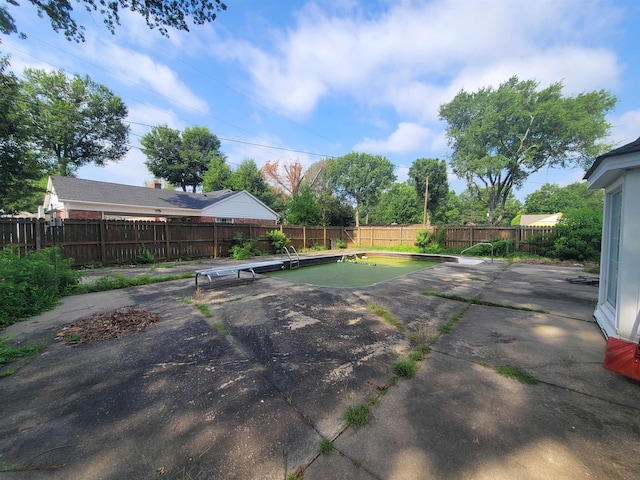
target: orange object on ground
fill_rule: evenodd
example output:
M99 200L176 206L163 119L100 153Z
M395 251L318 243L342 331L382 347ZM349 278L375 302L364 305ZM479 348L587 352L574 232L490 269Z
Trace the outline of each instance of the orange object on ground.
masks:
M636 343L612 337L608 337L605 354L604 368L621 374L634 379L640 381L640 343Z

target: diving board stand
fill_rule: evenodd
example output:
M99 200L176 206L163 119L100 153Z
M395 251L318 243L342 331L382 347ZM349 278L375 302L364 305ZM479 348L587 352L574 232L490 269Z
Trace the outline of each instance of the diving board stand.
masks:
M216 267L204 270L200 270L196 271L195 284L197 288L198 284L198 276L206 276L209 283L209 288L211 288L211 283L213 278L237 274L237 277L240 278L240 271L249 271L252 275L252 281L255 281L255 269L269 267L277 267L284 268L284 261L265 261L263 262L259 262L231 265Z

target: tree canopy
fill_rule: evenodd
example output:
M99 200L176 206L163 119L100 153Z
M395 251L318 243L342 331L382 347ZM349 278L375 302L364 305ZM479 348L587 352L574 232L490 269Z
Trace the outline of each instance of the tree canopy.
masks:
M422 203L419 199L417 194L415 188L405 183L394 183L391 188L382 193L379 201L373 211L373 218L374 222L379 223L390 224L394 223L401 224L413 224L422 222L423 212Z
M414 161L409 170L409 176L410 182L415 188L420 204L424 205L427 177L429 183L427 203L427 210L436 222L440 223L443 219L444 214L443 210L449 191L446 162L442 160L430 158L419 158ZM422 220L427 224L427 219Z
M271 182L274 187L279 191L290 197L294 197L298 192L304 178L303 167L299 160L287 163L283 163L283 172L280 171L280 160L268 161L263 165L261 170L265 179Z
M296 193L289 202L287 209L287 222L296 225L305 225L310 226L322 224L322 215L320 207L311 189L307 184L298 189Z
M206 128L196 126L186 129L181 133L165 125L152 128L150 132L144 135L140 141L143 147L142 151L147 158L145 165L154 176L165 179L172 184L179 186L186 192L189 186L194 193L203 182L203 177L213 161L224 159L224 155L220 150L220 140Z
M504 216L506 202L513 189L521 187L529 176L544 167L562 167L575 164L588 169L597 155L609 147L599 142L607 137L610 127L605 118L606 113L614 108L617 99L605 90L583 93L573 97L562 97L562 83L555 83L544 89L538 90L538 83L532 80L520 81L515 75L497 88L485 87L474 93L460 91L452 101L440 107L440 118L448 123L447 136L453 150L451 163L454 173L467 181L468 186L482 197L487 206L490 224L500 223Z
M581 209L591 209L600 211L603 209L604 197L604 191L600 189L594 190L588 190L586 182L576 182L569 185L562 187L556 184L545 184L539 189L526 196L524 205L524 209L527 214L551 214L560 212L565 213L569 211Z
M220 11L226 10L227 6L220 0L184 0L180 1L170 0L141 1L136 0L77 0L89 13L101 15L104 23L111 33L115 33L116 27L120 25L120 15L122 10L128 10L136 13L143 17L150 29L157 28L162 35L168 36L168 29L173 28L184 31L190 31L186 19L190 17L194 25L200 25L214 21ZM84 42L85 27L77 23L73 16L73 7L69 0L26 0L36 8L39 17L48 16L54 32L63 32L66 38L78 42ZM11 34L19 31L14 18L8 8L16 8L20 6L17 0L8 0L0 9L0 33ZM24 37L23 33L19 34Z
M328 162L327 167L327 174L339 191L343 193L355 202L355 213L356 227L360 226L360 216L362 209L372 207L376 204L380 194L395 181L394 166L389 160L382 156L353 152Z
M24 121L30 130L30 136L39 158L50 164L52 170L61 175L73 176L79 167L92 163L102 167L109 161L117 162L124 157L128 150L129 127L123 123L127 115L127 108L120 98L103 85L96 83L87 76L83 77L76 75L69 77L62 71L51 72L35 69L25 69L22 87L26 107Z
M30 142L29 131L27 127L21 120L24 116L22 105L20 84L17 78L13 73L5 72L8 62L6 58L0 60L0 206L0 210L6 213L14 213L21 210L33 210L32 196L38 189L38 180L42 178L44 167L29 147Z

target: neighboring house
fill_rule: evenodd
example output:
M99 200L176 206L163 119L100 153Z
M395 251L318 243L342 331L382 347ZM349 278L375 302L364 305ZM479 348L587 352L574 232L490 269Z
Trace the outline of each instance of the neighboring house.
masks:
M557 214L531 215L521 215L520 222L520 226L555 226L563 214L561 213L555 213Z
M590 189L604 188L605 192L600 270L600 282L598 303L593 316L606 336L637 342L640 337L640 137L637 140L598 157L585 176Z
M54 219L114 219L175 220L202 222L248 223L272 225L277 222L278 214L248 192L227 190L203 193L192 193L158 188L160 184L154 184L155 188L150 188L94 181L62 176L51 176L48 180L47 190L41 212Z

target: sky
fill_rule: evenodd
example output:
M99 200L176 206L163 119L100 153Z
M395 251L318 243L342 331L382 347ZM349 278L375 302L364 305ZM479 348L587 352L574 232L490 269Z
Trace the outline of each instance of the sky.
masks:
M1 35L0 53L10 55L10 70L20 76L24 68L62 69L69 74L86 75L109 88L127 104L131 147L125 159L102 167L84 166L77 173L78 178L142 186L152 178L139 145L140 137L159 124L180 130L203 125L219 137L229 165L234 168L245 159L253 159L260 168L267 160L284 164L299 161L306 167L323 158L341 156L353 151L382 155L396 166L397 181L405 181L412 162L419 158L448 159L451 153L446 137L446 122L439 120L439 106L452 100L463 88L469 93L488 86L496 87L512 76L539 81L540 88L562 81L566 97L605 88L618 98L616 109L607 116L612 126L609 142L619 147L640 137L640 2L633 0L315 0L227 0L228 8L211 24L191 27L191 32L170 31L169 39L148 28L140 16L125 11L114 36L105 28L99 14L87 14L76 1L74 15L86 29L84 43L69 42L62 33L56 34L26 1L19 7L7 7L28 39ZM585 171L578 169L545 169L533 175L515 195L522 200L545 183L564 185L581 180ZM460 194L466 185L450 171L450 186Z

